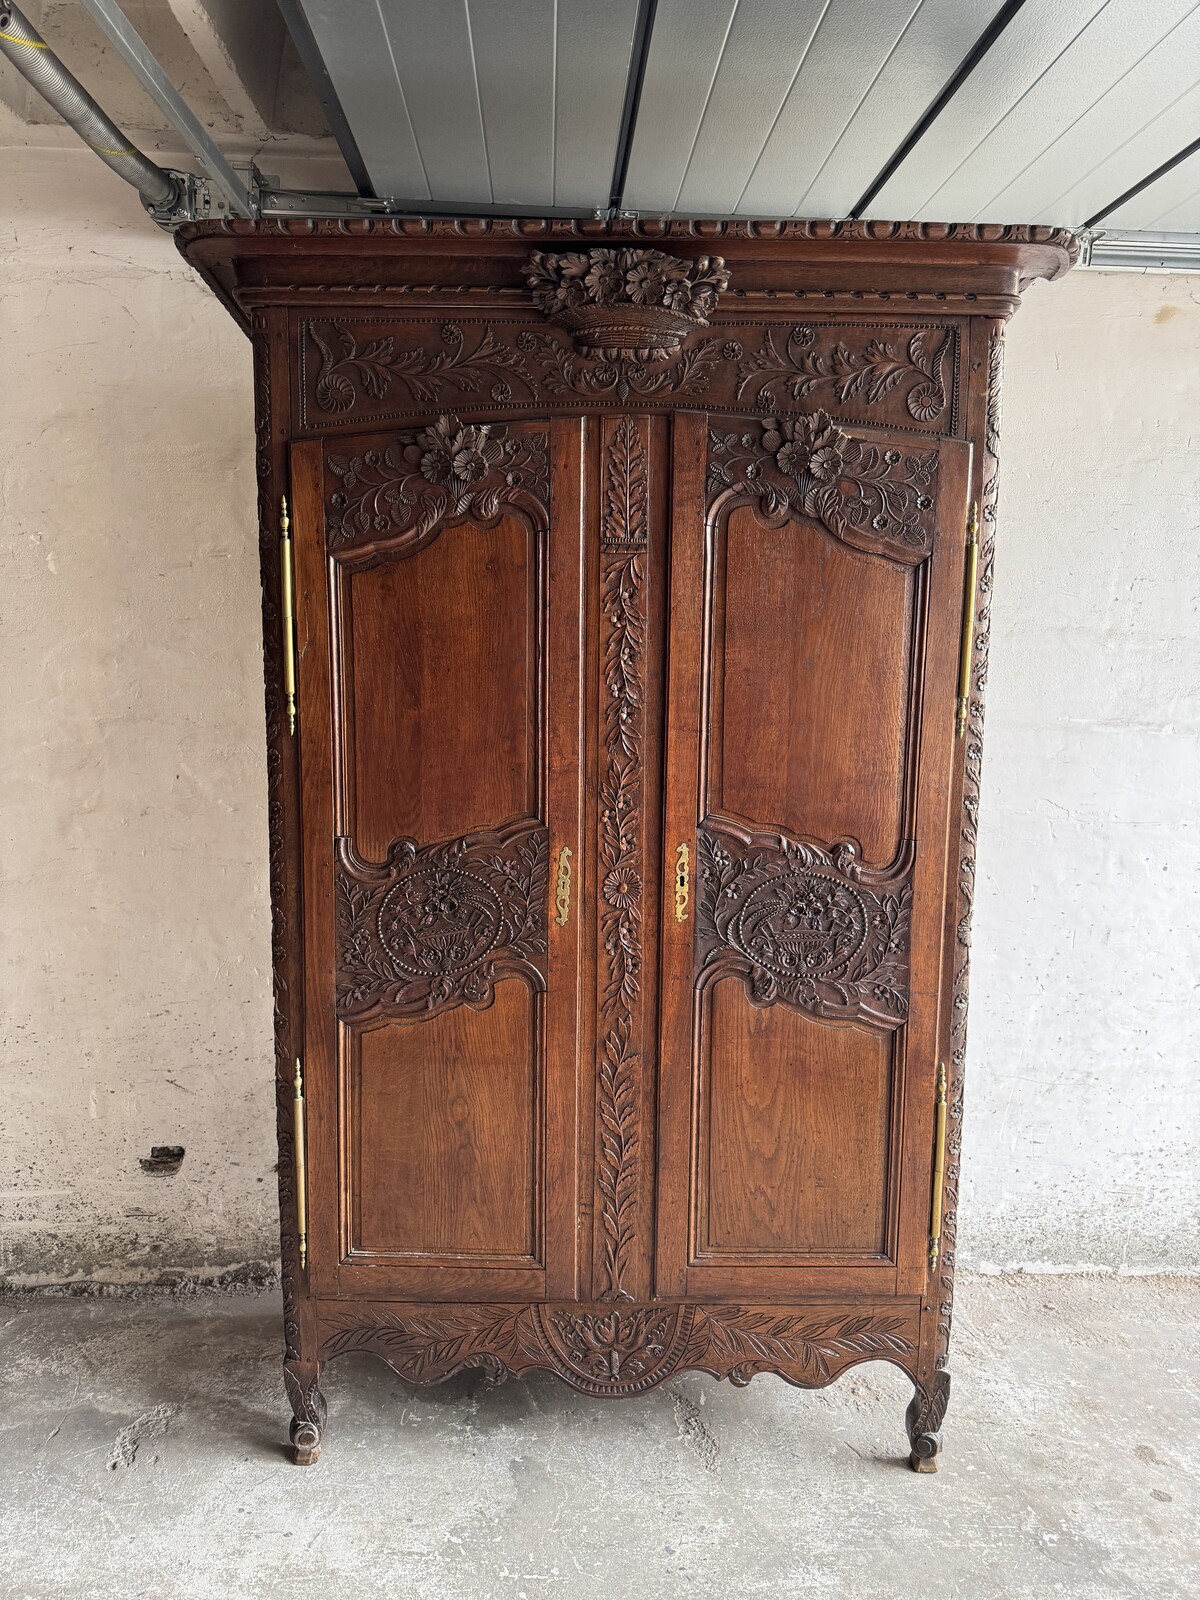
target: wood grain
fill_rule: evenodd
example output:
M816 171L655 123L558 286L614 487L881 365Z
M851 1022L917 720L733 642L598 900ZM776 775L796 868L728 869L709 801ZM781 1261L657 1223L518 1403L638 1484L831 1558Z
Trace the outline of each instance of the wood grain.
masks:
M343 665L347 703L347 782L353 784L353 811L345 826L364 857L381 860L394 839L408 835L425 842L452 838L519 817L538 815L537 552L533 530L512 515L491 529L467 524L447 531L415 554L353 573L345 582Z
M429 1020L398 1020L356 1032L345 1044L349 1167L350 1253L437 1258L519 1259L537 1265L536 1207L539 997L522 982L501 983L492 1006L482 1012L460 1007Z

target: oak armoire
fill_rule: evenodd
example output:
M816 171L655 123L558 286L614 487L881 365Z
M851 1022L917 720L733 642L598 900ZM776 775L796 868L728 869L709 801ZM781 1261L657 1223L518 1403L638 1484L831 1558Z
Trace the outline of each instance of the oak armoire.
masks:
M253 336L262 567L286 1378L297 1462L315 1461L326 1416L321 1366L346 1350L372 1351L415 1384L474 1367L495 1378L543 1367L590 1396L633 1396L688 1368L744 1383L762 1371L813 1387L870 1358L896 1363L915 1384L906 1420L913 1466L934 1469L946 1409L975 833L996 503L1002 332L1026 282L1068 269L1074 241L1051 229L917 224L395 219L192 224L179 232L181 250Z

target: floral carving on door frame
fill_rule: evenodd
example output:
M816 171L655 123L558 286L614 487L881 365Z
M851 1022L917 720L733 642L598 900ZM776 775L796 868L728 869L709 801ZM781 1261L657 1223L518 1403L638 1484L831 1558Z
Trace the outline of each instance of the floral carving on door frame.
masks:
M847 542L912 564L931 552L935 531L937 450L905 451L893 445L876 445L846 432L824 410L792 417L766 417L748 428L739 422L732 431L716 425L709 428L708 485L710 514L733 497L749 498L768 521L775 525L793 516L813 519Z

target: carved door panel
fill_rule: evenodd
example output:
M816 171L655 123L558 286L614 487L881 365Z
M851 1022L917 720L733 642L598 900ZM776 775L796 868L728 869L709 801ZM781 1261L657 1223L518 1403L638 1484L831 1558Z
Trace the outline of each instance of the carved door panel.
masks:
M310 1278L320 1293L450 1299L570 1297L576 1292L576 1034L580 916L572 878L580 863L580 422L472 427L444 417L424 430L293 448L303 834Z
M820 413L779 422L678 416L674 442L664 893L676 897L663 939L659 1202L656 1284L660 1293L712 1299L839 1293L920 1294L927 1260L938 1056L950 1021L940 1013L942 953L948 918L947 842L963 580L969 445L846 433Z

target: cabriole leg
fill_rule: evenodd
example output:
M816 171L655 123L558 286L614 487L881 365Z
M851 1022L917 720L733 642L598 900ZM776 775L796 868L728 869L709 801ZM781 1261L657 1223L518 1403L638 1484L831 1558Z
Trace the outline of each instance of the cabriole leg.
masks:
M320 1444L327 1413L326 1401L319 1387L320 1368L318 1363L287 1362L284 1368L285 1384L293 1412L290 1434L296 1466L307 1466L316 1463L320 1453Z
M950 1373L943 1368L933 1373L927 1384L917 1383L915 1393L906 1413L906 1425L911 1448L910 1463L914 1471L928 1473L938 1471L938 1458L942 1448L941 1429L950 1394Z

